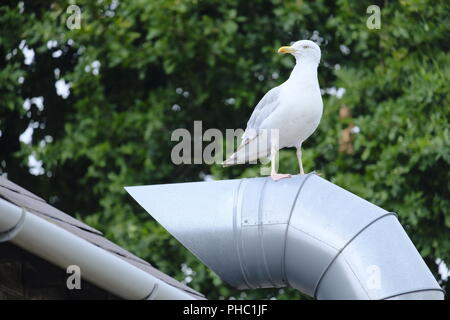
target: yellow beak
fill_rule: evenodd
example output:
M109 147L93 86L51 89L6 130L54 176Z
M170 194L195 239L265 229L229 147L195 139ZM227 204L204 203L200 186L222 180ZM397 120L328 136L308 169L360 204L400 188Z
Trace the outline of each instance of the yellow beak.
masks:
M296 50L289 46L283 46L278 49L278 53L284 54L287 53L294 53Z

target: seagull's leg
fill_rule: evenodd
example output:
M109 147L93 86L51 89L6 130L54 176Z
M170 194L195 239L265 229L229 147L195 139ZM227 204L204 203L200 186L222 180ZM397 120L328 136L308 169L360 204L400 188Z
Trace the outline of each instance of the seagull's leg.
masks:
M276 160L278 151L276 146L272 146L271 149L271 177L273 181L277 181L282 179L291 177L291 175L289 174L280 174L276 172Z
M303 167L302 160L302 156L301 143L297 148L297 156L299 164L300 174L303 175L305 174Z

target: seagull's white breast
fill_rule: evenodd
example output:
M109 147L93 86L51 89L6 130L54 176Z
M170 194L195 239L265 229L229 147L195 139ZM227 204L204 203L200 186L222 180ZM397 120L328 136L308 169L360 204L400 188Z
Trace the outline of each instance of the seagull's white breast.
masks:
M316 129L319 124L323 110L323 104L319 86L317 82L299 83L291 79L283 84L280 96L280 106L271 116L264 121L264 127L272 129L279 129L279 148L290 147L296 147L310 136Z

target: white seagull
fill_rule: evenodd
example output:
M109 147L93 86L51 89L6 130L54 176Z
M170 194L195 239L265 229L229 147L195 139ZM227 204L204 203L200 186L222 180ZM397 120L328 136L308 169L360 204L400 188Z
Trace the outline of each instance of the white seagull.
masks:
M276 168L276 157L279 150L288 147L296 147L300 174L304 174L301 145L318 127L323 111L323 103L317 75L317 70L321 56L320 47L315 43L308 40L301 40L296 42L291 46L284 46L278 49L278 53L290 53L296 58L296 64L288 80L267 92L255 108L249 120L240 145L235 153L230 158L223 162L223 166L227 166L249 162L256 163L257 159L270 157L271 163L271 178L275 181L291 176L287 174L278 174Z

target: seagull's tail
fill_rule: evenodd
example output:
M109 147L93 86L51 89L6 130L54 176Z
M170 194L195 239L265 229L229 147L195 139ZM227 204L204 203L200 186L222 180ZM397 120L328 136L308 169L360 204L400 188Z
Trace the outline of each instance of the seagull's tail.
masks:
M245 141L244 143L239 146L235 153L234 153L226 160L222 162L222 166L225 167L231 166L239 164L246 164L244 163L256 164L258 159L266 157L270 154L270 145L267 138L262 135L254 139Z

